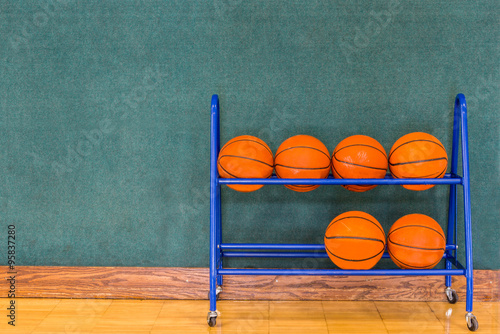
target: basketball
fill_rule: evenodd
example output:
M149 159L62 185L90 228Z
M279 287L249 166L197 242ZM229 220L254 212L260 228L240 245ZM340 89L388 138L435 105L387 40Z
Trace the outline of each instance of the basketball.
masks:
M385 250L385 234L381 225L374 217L366 213L359 211L350 211L342 214L333 219L326 230L324 238L325 248L329 257L335 265L342 269L371 269L381 258Z
M441 142L435 137L429 134L421 132L415 132L406 135L397 140L391 149L389 156L389 166L391 174L395 178L442 178L446 172L448 159L446 151ZM412 190L425 190L433 187L435 185L403 185L404 188Z
M330 169L330 157L328 149L321 141L314 137L307 135L296 135L284 141L279 147L276 153L275 160L276 177L281 178L293 178L316 179L325 178L329 175ZM284 185L288 188L300 192L305 192L313 190L319 187L319 185Z
M332 168L333 176L338 179L352 179L375 178L380 179L385 177L388 166L388 161L386 153L381 144L376 140L368 136L360 135L355 135L344 139L335 148L332 155ZM343 185L343 187L351 191L358 192L363 192L375 188L377 185Z
M246 135L242 135L234 138L227 142L220 151L217 164L219 175L223 178L268 178L272 175L273 169L273 153L267 144L257 137ZM263 187L263 185L228 185L228 187L241 192L249 192L257 190Z
M410 214L401 218L394 223L389 231L387 241L388 247L388 251L392 260L402 269L431 269L440 262L445 251L446 241L444 233L441 227L435 220L428 216L421 214Z

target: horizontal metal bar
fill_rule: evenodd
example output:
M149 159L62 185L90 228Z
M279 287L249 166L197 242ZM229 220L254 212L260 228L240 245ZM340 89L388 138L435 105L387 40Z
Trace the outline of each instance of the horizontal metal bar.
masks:
M263 258L267 258L271 257L276 258L328 258L328 254L324 251L318 252L258 252L254 251L250 252L232 251L228 252L223 252L222 255L224 257L239 257L243 258L248 257ZM382 255L382 258L390 258L390 256L387 252ZM448 254L444 253L442 258L449 258Z
M317 252L236 252L230 251L232 252L223 252L222 255L224 257L265 257L286 258L328 258L327 254L323 251L319 253Z
M325 247L324 244L257 244L247 243L249 244L243 243L227 243L220 245L221 250L225 251L226 250L282 250L313 251L325 251Z
M444 178L433 178L425 179L427 178L411 179L395 179L388 173L385 178L381 179L335 179L331 174L328 178L322 179L280 179L273 175L272 177L265 179L253 179L231 178L219 178L218 181L221 184L271 184L282 184L280 185L288 184L292 185L296 184L303 185L404 185L410 185L421 184L425 185L434 184L462 184L462 177L453 177L449 174L445 174Z
M322 275L351 276L425 276L448 275L465 275L465 270L461 269L427 269L423 270L401 269L389 269L353 270L331 269L241 269L218 269L216 274L223 275Z
M234 243L228 243L226 244L221 244L219 248L223 251L242 250L266 250L301 251L317 251L324 252L325 248L324 244L256 244ZM446 250L456 250L458 246L450 244L451 245L446 245ZM228 254L228 252L225 253Z

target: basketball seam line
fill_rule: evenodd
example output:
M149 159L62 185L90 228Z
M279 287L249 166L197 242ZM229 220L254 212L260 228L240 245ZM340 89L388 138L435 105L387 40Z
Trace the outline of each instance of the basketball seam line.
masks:
M233 178L241 178L234 175L229 172L221 165L219 161L218 160L218 164L221 168L223 170L229 175ZM272 175L271 174L268 178L267 176L267 179L271 178ZM252 185L248 185L246 186L250 186Z
M342 179L344 179L344 178L336 169L333 163L331 164L332 170L333 171Z
M362 237L352 236L331 236L329 237L325 235L325 238L329 240L334 239L353 239L362 240L375 241L383 243L385 246L385 244L384 240L373 238Z
M221 165L219 161L218 160L218 165L220 166L223 171L224 171L229 175L234 178L238 178L236 176L229 172Z
M344 161L340 160L338 160L334 155L334 159L339 162L342 163L351 165L356 166L362 167L370 169L382 170L386 171L387 169L388 168L375 167L362 165L354 163ZM333 166L333 163L332 164Z
M295 184L291 185L292 184L284 184L284 186L290 188L288 189L293 189L289 187L305 188L303 189L310 187L319 187L319 185L302 185L298 184L300 185Z
M234 143L242 141L247 141L254 142L262 146L272 155L273 155L272 151L267 147L265 146L268 144L264 145L256 140L248 139L239 139L225 144L221 150L221 151L228 146Z
M425 266L413 266L406 263L400 260L388 249L388 251L392 259L408 267L408 268L417 269L422 269L431 268L439 263L442 259L442 258L432 264Z
M298 167L290 166L279 164L275 164L275 167L279 166L279 167L292 169L309 170L315 170L330 169L330 165L329 165L326 167Z
M374 188L374 185L365 185L354 184L350 185L341 185L346 189L352 191L351 189L362 190L366 190L364 191L370 190ZM332 163L332 170L335 178L345 179L344 178L337 170L336 170L334 165ZM339 175L338 176L337 178L335 174Z
M320 186L318 185L302 185L298 184L300 185L292 184L294 185L287 184L284 186L293 187L304 188L309 187Z
M393 260L394 262L394 260L407 267L413 267L415 266L412 266L398 259L390 250L389 248L388 251L390 255ZM418 268L418 267L414 267L416 268ZM397 263L396 264L399 266Z
M355 262L361 262L369 260L375 258L385 251L385 246L383 249L373 256L367 258L361 259L349 259L343 258L337 255L336 255L329 250L328 247L325 247L328 253L335 257L344 261Z
M285 185L285 187L295 187L293 186L300 188L313 187L317 185ZM276 174L277 177L281 179L282 178L279 174L277 170L275 170ZM293 188L288 188L291 189L293 190Z
M345 188L349 190L350 190L349 188L357 189L358 186L359 188L360 189L365 189L369 187L371 187L374 185L341 185ZM335 167L335 166L332 162L331 167L335 178L345 179L344 178L340 173L339 173ZM335 173L336 175L337 173L338 177L336 177ZM369 188L368 190L370 190Z
M427 250L431 251L442 250L444 253L445 249L443 248L426 248L411 246L400 244L393 241L389 239L389 241L391 244L406 248L412 249Z
M389 160L394 152L402 146L413 142L424 141L433 143L439 146L446 152L445 148L440 144L432 140L426 139L417 139L409 141L401 144L393 150L391 148L391 151L389 155Z
M390 236L395 232L403 228L410 227L420 227L429 229L435 232L446 242L446 240L440 232L440 231L431 227L423 225L406 225L398 227L397 228L389 232L388 237L389 240L390 238ZM444 232L443 233L444 235Z
M342 147L338 150L333 152L333 154L335 154L346 148L356 146L360 146L369 147L374 149L378 151L383 154L386 159L387 159L387 153L374 146L369 145L365 144L352 144L350 145L344 146Z
M417 177L413 176L412 177L398 176L395 172L394 173L390 167L391 174L395 177L399 179L404 179L421 178L432 178L430 177L437 173L438 172L427 175ZM447 166L445 166L444 170L443 170L434 178L439 178L443 176L447 169Z
M282 151L277 152L277 153L275 156L275 161L279 154L280 154L288 150L296 148L308 148L320 152L328 158L329 161L330 159L329 153L325 153L325 152L317 148L308 146L293 146L288 148L282 150Z
M350 190L349 188L357 189L358 186L361 189L365 189L369 187L373 187L373 185L362 185L354 184L352 185L341 185L345 188L349 190ZM334 176L336 178L344 179L344 177L338 172L333 164L331 165ZM337 178L335 174L339 175L338 176ZM369 188L368 190L370 190Z
M272 168L274 167L274 163L273 165L271 165L265 162L255 159L247 157L242 156L230 155L223 155L219 157L219 162L220 164L220 160L225 157L232 157L244 159L253 161L261 163Z
M423 160L411 161L407 162L393 163L389 162L389 165L392 166L404 165L416 163L428 162L442 160L446 160L447 163L448 161L449 160L445 157L441 157L439 158L427 159Z
M356 218L363 219L367 221L368 221L374 225L381 231L384 236L384 240L385 238L385 233L381 227L380 227L374 222L367 218L358 216L345 216L347 217L343 217L337 220L332 221L328 226L327 229L334 224L342 220L349 218Z

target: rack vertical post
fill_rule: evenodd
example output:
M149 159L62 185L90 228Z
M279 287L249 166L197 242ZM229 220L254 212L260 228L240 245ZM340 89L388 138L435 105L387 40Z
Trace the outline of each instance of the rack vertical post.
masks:
M210 311L207 318L208 323L212 328L215 324L217 313L216 309L217 287L217 283L222 283L217 272L218 267L221 262L220 242L221 236L220 201L220 185L218 181L217 164L217 158L220 147L219 103L218 95L213 95L211 103L211 126L210 183L210 270L210 288L209 293L210 307Z

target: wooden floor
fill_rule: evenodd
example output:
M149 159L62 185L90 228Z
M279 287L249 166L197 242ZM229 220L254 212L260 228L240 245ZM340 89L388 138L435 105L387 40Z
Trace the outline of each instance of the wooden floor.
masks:
M385 333L470 333L465 324L465 304L460 302L454 305L443 302L383 302L361 301L357 302L313 301L218 301L219 316L216 327L210 329L205 322L208 309L208 301L172 300L116 300L94 299L36 299L24 298L16 299L16 327L8 325L7 310L10 300L2 298L0 302L2 313L0 328L0 333L134 333L251 333L255 334L266 333L368 333L372 334ZM480 302L474 304L474 311L479 323L478 333L500 333L500 303Z

